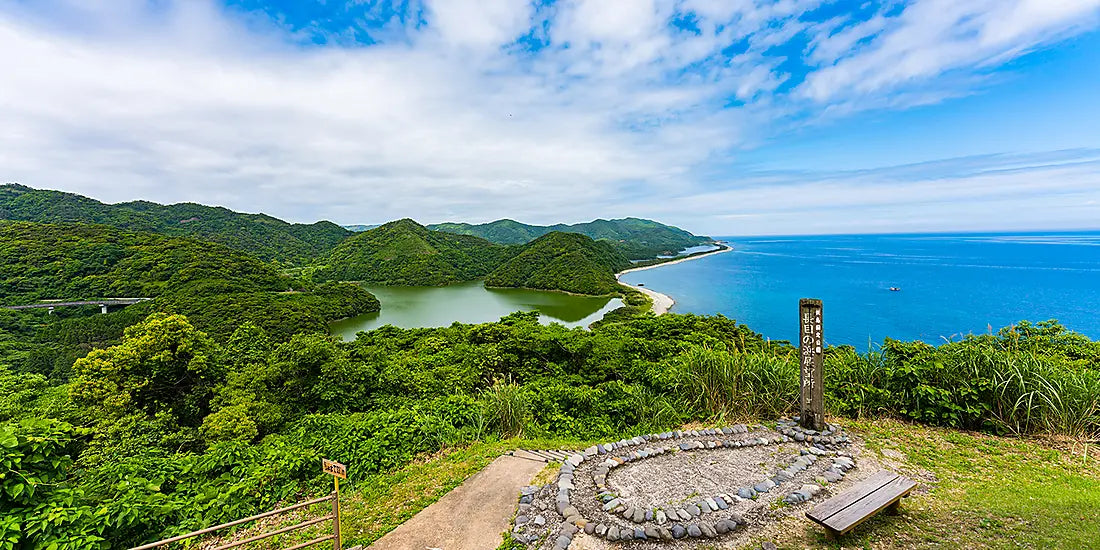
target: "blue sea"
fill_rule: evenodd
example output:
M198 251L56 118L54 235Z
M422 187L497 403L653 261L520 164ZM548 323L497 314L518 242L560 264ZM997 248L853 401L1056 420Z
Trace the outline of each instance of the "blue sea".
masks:
M720 237L735 249L696 260L623 275L622 282L641 284L675 298L674 313L723 314L772 339L796 341L798 300L804 297L824 300L824 333L830 345L850 344L862 349L887 337L936 343L971 333L980 334L1022 321L1056 319L1071 329L1100 340L1100 232L1069 233L870 235L787 237Z

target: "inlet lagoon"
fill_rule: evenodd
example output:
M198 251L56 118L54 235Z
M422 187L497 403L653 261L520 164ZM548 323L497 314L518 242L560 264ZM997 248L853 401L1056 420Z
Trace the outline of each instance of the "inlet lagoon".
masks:
M524 289L508 289L486 288L480 280L439 287L363 286L381 301L382 311L336 321L329 325L330 333L353 341L357 332L370 330L387 325L408 328L448 326L454 322L467 323L491 322L516 311L538 311L542 323L559 323L568 327L584 327L602 318L604 314L623 305L621 299L608 296L596 297L575 295L559 292Z

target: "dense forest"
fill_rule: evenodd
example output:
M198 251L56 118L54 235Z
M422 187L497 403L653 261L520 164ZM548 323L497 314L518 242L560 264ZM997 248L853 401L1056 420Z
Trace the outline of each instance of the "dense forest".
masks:
M217 242L267 261L277 260L291 264L305 263L326 253L349 236L351 232L331 222L322 221L311 224L293 224L262 214L244 214L221 208L189 203L164 205L143 201L109 204L76 194L47 190L39 190L16 184L0 185L0 220L9 220L51 223L74 222L106 225L127 230L151 232L169 236L187 236Z
M8 474L0 479L0 538L8 548L121 548L226 521L327 491L329 482L316 466L322 456L353 465L347 487L354 492L357 479L404 465L418 455L475 441L517 436L585 440L612 438L670 428L686 422L775 417L790 412L798 398L797 350L783 342L767 341L744 326L719 316L647 315L603 323L589 331L540 324L535 313L515 313L495 323L408 330L387 327L360 334L354 342L340 342L320 333L301 333L280 341L248 322L223 339L206 335L182 315L156 313L128 328L117 343L79 357L68 376L45 376L0 359L0 460ZM1100 432L1100 345L1052 323L1024 324L936 346L888 340L880 349L861 354L849 347L829 348L826 354L826 400L830 414L892 416L937 425L1015 434L1052 433L1079 437ZM20 337L4 330L4 340Z
M77 223L101 225L138 233L151 233L168 237L187 237L217 243L267 262L273 268L295 268L302 276L315 281L353 281L387 285L437 286L482 278L495 271L492 284L592 294L606 294L620 291L612 282L614 272L628 265L619 258L651 259L711 240L696 236L678 228L636 218L601 220L575 225L534 226L508 220L479 225L449 223L426 227L406 218L378 226L354 226L355 232L326 221L309 224L291 224L266 215L238 213L224 208L188 203L165 205L144 201L108 204L76 194L6 184L0 186L0 220L59 224ZM538 243L538 252L530 248L539 238L557 232L579 233L602 243L596 248L584 239L568 239L551 248ZM9 289L0 293L0 299L25 300L59 296L50 289L38 287L44 293L36 297ZM521 254L529 263L503 265ZM248 300L253 307L265 307L254 293ZM577 248L566 253L560 246ZM308 298L298 297L297 302L310 302Z
M550 232L523 246L520 252L492 271L485 279L486 286L507 287L517 287L554 290L593 295L619 293L621 288L614 274L632 265L621 253L605 241L595 241L587 236L575 233Z
M632 265L620 252L606 241L597 241L576 233L551 232L523 245L498 245L477 237L430 230L412 220L403 219L362 232L339 245L311 271L313 278L320 281L358 281L376 284L433 286L485 278L488 286L529 288L601 295L621 292L614 273Z
M477 236L498 244L524 244L552 232L580 233L596 240L605 241L631 260L649 259L662 255L673 255L683 249L712 242L709 237L697 236L678 228L639 218L625 218L609 220L600 219L585 223L544 226L530 225L507 219L476 225L453 222L429 225L429 229L452 233Z
M28 304L47 299L86 300L113 297L139 297L155 299L109 315L92 315L99 307L59 308L50 316L43 310L21 311L0 310L0 319L11 333L19 335L18 345L0 341L0 359L38 373L67 372L75 356L98 344L116 340L122 329L154 311L185 313L196 326L214 336L229 336L241 323L252 322L279 339L304 331L326 332L327 321L378 310L378 299L358 286L341 283L319 284L282 275L268 264L220 244L81 224L42 224L22 222L0 222L0 305Z
M333 280L356 281L389 285L433 286L477 279L486 275L512 253L510 248L497 245L476 237L432 231L410 219L401 219L358 234L339 245L328 255L320 261L321 266L312 272L316 280Z
M186 236L217 242L267 261L277 261L285 265L304 265L330 253L338 245L357 233L377 228L370 225L339 226L327 221L305 224L292 224L264 214L251 214L192 203L165 205L144 201L108 204L80 195L58 191L37 189L13 183L0 185L0 220L58 223L68 222L106 225L122 229L157 233L168 236ZM486 224L446 223L430 225L426 229L453 234L475 236L497 244L521 245L553 231L577 233L608 242L630 259L635 260L673 254L685 248L711 242L709 237L697 236L678 228L639 218L625 218L566 225L536 226L509 220L500 220Z

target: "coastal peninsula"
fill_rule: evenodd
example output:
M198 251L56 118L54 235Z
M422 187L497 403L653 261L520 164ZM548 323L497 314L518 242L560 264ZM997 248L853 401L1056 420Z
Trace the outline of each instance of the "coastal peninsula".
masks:
M699 259L705 257L731 251L732 247L722 242L717 242L720 248L710 251L695 254L680 258L654 264L631 268L616 273L616 279L620 280L619 284L640 292L649 297L652 301L651 311L658 316L669 312L675 301L672 297L643 286L636 286L621 282L621 275L633 272L652 269Z

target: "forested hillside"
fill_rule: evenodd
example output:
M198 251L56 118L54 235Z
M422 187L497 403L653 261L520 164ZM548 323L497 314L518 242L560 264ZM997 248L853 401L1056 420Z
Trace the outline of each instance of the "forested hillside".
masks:
M225 208L188 203L164 205L143 201L108 204L80 195L48 190L39 190L16 184L0 185L0 219L49 223L76 222L107 225L123 229L152 232L170 236L188 236L220 243L267 261L279 261L289 263L303 263L324 254L353 233L331 222L322 221L311 224L292 224L267 215L238 213Z
M505 287L516 287L565 291L583 294L612 294L620 291L615 273L630 266L630 262L617 250L605 241L595 241L587 236L575 233L551 232L536 239L523 247L520 252L490 273L485 280L486 286Z
M86 300L107 297L156 297L155 302L130 307L187 313L202 330L221 335L229 334L245 321L253 321L281 339L304 329L325 331L325 321L378 309L378 302L371 294L353 285L339 284L320 285L283 276L269 265L245 254L216 243L121 230L101 225L0 222L0 305L22 305L46 299Z
M498 244L523 244L554 231L582 234L597 240L605 240L615 247L629 259L647 259L662 255L671 255L685 248L710 243L710 237L694 235L684 230L649 220L633 218L608 220L599 219L591 222L568 225L562 224L547 226L530 225L507 219L476 225L464 223L447 223L428 225L429 229L453 233L477 236Z
M330 255L319 261L320 265L313 273L314 279L322 281L342 280L391 285L443 285L485 277L488 286L559 290L584 294L608 294L620 291L614 273L632 265L623 255L606 241L597 241L576 233L551 232L523 245L498 245L477 237L430 230L408 218L365 231L339 245Z
M354 281L391 285L435 286L476 279L487 274L513 253L510 248L494 244L480 238L429 230L411 219L401 219L360 233L342 243L321 261L322 266L314 272L315 279Z

